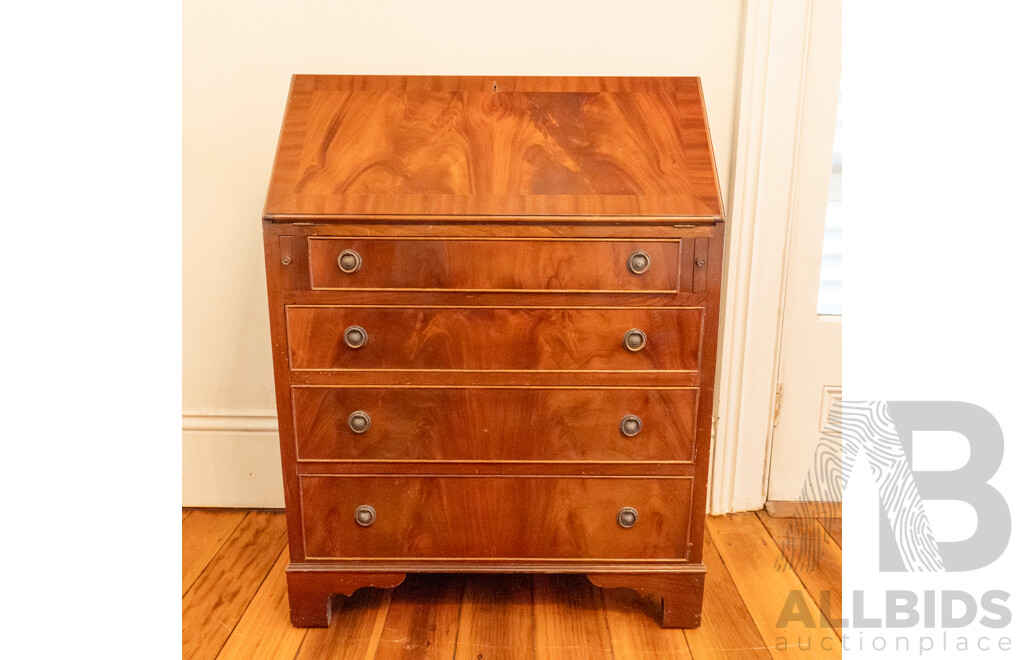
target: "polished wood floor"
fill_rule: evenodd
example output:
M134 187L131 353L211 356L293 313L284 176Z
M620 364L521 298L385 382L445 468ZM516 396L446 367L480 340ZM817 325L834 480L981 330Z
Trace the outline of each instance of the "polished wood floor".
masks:
M486 660L501 658L557 659L630 658L660 659L840 658L842 519L793 520L752 513L709 518L703 557L708 569L702 627L692 630L664 630L657 623L660 604L624 589L600 590L578 575L413 575L393 590L363 589L350 598L335 598L331 628L304 630L290 626L284 572L287 561L285 521L281 512L195 509L182 511L183 657L188 659L423 658ZM796 623L777 629L780 613L785 608L814 618L815 626Z

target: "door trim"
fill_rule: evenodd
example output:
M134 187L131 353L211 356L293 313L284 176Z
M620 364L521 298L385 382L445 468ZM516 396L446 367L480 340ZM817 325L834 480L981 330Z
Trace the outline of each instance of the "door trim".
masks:
M772 425L779 360L786 265L788 261L796 171L796 158L802 113L813 0L763 1L746 3L732 196L727 225L727 252L718 391L713 432L708 511L715 514L762 509L766 501Z

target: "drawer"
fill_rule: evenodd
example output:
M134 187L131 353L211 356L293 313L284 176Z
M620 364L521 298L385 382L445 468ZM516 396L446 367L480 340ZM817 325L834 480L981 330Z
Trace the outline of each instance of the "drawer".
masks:
M631 389L621 388L407 387L363 387L301 386L292 388L298 460L373 461L586 462L692 462L694 450L698 388Z
M673 293L679 289L681 240L543 239L359 238L314 237L309 239L310 282L313 289L584 292L620 292Z
M438 307L328 306L288 306L286 312L290 365L293 370L401 370L542 371L647 371L658 370L697 371L699 366L703 308ZM638 337L634 330L640 330L646 337L641 349L632 352L625 347L625 336Z
M303 475L300 480L305 551L308 558L532 558L687 559L693 479L687 477L640 478L515 476L511 477L446 476L440 477ZM628 507L638 512L635 524L627 529L619 524L619 511ZM356 519L357 507L373 507L373 523L363 527Z

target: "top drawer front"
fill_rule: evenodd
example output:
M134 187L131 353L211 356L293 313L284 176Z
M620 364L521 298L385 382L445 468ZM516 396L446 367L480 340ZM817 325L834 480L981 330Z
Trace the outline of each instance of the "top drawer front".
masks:
M311 237L309 243L311 288L323 290L410 290L675 293L679 288L680 240L551 239L357 238ZM348 256L345 271L338 262L343 252Z

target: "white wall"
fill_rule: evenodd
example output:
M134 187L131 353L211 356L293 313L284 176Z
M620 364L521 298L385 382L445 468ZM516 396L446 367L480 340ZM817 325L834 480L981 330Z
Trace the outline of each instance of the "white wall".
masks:
M282 2L227 0L220 2L183 2L183 502L184 506L283 506L274 415L273 381L261 238L260 215L291 73L541 75L701 75L726 207L731 185L743 21L741 0L634 2L562 2L523 0L500 7L478 2L320 2L309 0Z

